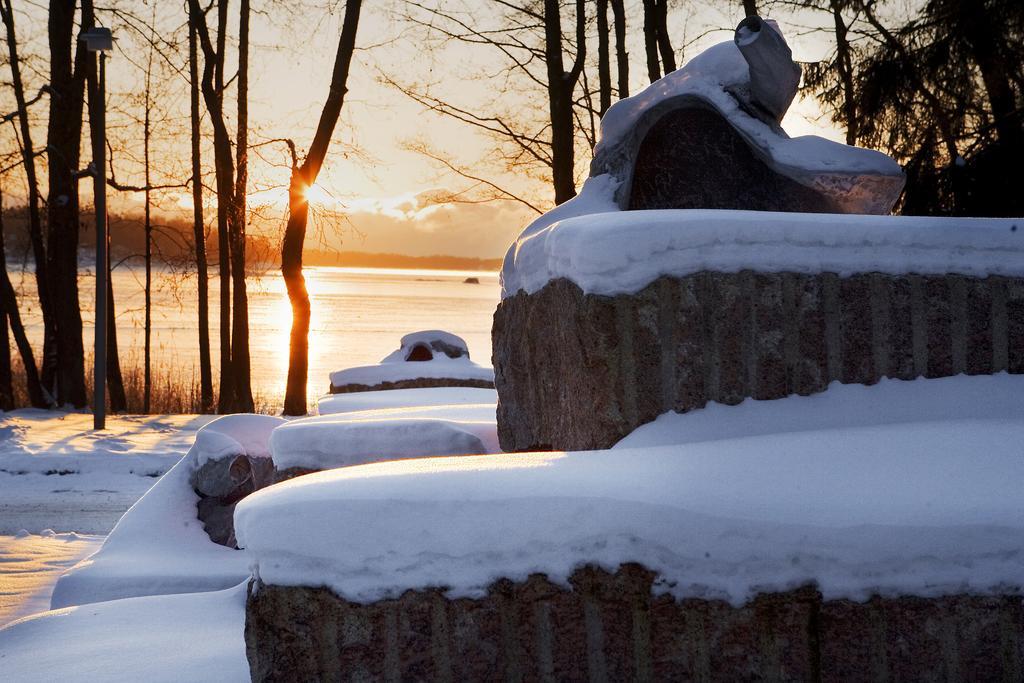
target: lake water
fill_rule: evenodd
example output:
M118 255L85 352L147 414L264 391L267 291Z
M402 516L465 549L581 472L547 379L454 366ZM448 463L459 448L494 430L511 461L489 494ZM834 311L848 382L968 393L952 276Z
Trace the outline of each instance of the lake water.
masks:
M353 366L375 363L398 347L402 335L422 329L444 329L465 338L474 361L489 366L491 353L490 334L493 313L500 296L496 272L480 272L309 267L305 271L312 306L308 393L311 401L328 389L330 371ZM291 310L281 276L275 271L248 280L253 390L270 409L281 405L286 378ZM194 276L184 280L162 271L154 273L153 332L153 365L172 366L178 371L198 377L197 305ZM141 363L143 344L143 270L123 268L113 271L121 364ZM34 282L29 274L12 272L12 278L22 293L22 310L35 348L41 350L42 327L38 309L34 304ZM79 279L87 356L91 356L94 289L92 272L83 272ZM214 373L217 366L218 279L210 282L210 323ZM480 284L465 284L467 277L479 278Z

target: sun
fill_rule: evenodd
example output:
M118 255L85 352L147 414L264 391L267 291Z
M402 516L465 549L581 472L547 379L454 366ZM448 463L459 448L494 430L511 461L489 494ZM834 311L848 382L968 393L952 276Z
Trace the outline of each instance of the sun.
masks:
M334 201L330 194L316 183L307 187L304 192L304 196L307 202L312 204L323 205L329 204Z

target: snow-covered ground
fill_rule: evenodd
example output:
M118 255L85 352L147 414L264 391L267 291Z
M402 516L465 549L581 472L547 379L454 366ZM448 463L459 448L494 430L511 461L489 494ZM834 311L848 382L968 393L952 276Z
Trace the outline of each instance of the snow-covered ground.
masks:
M97 553L62 576L53 591L52 607L57 608L140 596L220 590L237 584L248 576L248 563L242 553L211 541L197 515L198 496L192 486L191 476L195 469L210 460L247 454L252 457L269 457L268 443L272 429L286 422L281 418L263 415L226 415L210 421L196 433L192 447L119 521Z
M243 633L244 625L245 583L236 587L216 592L134 598L57 610L26 618L0 629L0 679L18 683L58 681L62 683L108 681L178 683L184 681L234 682L250 680Z
M63 571L97 549L102 541L102 537L67 533L59 534L48 530L44 534L36 535L25 532L14 535L0 535L0 626L24 616L48 610L50 606L50 596L54 583Z
M213 416L109 416L106 431L92 431L92 415L25 409L0 414L0 625L18 617L49 609L52 587L62 572L96 550L124 512L164 475L190 447L197 430Z
M49 411L26 409L0 414L0 534L15 534L24 529L36 533L48 529L93 534L106 534L123 513L187 452L198 429L214 416L108 416L106 431L92 431L92 415L82 413L56 413Z
M452 595L477 595L498 577L520 579L535 571L563 581L581 562L615 568L620 562L641 562L661 574L656 590L679 596L709 596L741 603L754 593L816 581L827 598L1023 591L1024 562L1024 376L1002 375L910 381L885 380L872 387L834 384L824 394L665 415L606 451L423 458L348 467L298 478L258 492L240 503L235 520L242 551L231 551L206 541L195 521L182 525L195 499L185 477L201 454L185 458L123 519L104 551L79 566L58 605L91 602L25 618L0 629L0 678L7 680L247 680L244 644L244 583L225 590L135 597L96 603L112 585L131 594L205 589L244 581L250 563L268 583L327 585L352 599L371 600L412 588L444 585ZM12 618L41 607L54 574L94 547L99 539L47 534L0 540L0 591L23 596L0 604ZM379 420L390 429L399 420L436 418L472 427L483 442L492 443L493 404L399 408L313 419L349 432L358 421ZM194 438L195 424L183 418L183 433L131 449L162 464ZM80 434L36 438L31 426L18 433L26 452L48 437L54 444L79 444L70 458L89 465L87 424L82 421ZM215 436L198 438L200 450L223 445ZM264 433L246 449L263 451ZM107 452L97 459L126 458Z

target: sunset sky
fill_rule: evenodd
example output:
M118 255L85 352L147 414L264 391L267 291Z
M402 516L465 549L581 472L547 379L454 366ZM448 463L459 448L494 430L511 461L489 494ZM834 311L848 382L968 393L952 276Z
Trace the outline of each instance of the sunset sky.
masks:
M382 80L384 75L407 86L429 84L431 92L479 112L495 106L528 112L545 102L543 92L501 92L500 81L501 55L488 47L434 44L400 18L408 4L390 1L365 5L342 119L312 200L319 208L310 240L331 249L486 257L500 256L516 233L536 214L515 202L435 203L432 196L466 190L472 184L410 149L409 144L426 143L456 165L467 166L547 209L552 205L551 190L541 181L505 171L493 159L491 140L465 125L430 113ZM250 79L250 144L289 136L303 150L310 142L327 89L343 12L343 3L253 3ZM178 183L189 174L187 57L182 4L134 0L114 4L147 21L154 12L163 38L181 45L168 64L155 54L154 182ZM141 184L141 124L144 69L149 53L140 37L122 19L102 12L99 22L112 26L119 41L109 65L109 127L118 181ZM282 229L288 171L284 145L275 143L259 147L251 156L250 206L257 210L252 229L274 235ZM710 45L728 39L741 14L741 2L723 12L721 3L690 3L675 10L670 18L680 65ZM30 3L15 3L28 92L35 93L46 79L45 10ZM841 140L811 100L795 103L784 124L791 135L814 133ZM821 35L806 32L795 17L779 17L798 61L820 58L827 46ZM630 15L631 88L634 93L646 84L639 3L634 1ZM159 210L190 216L191 196L187 190L169 190L159 196ZM8 206L24 194L24 179L10 176L3 180ZM141 204L141 196L113 192L109 202L115 211ZM45 139L45 107L36 107L36 143ZM585 178L590 153L581 153L577 161L578 185ZM487 14L467 0L462 7L479 22L487 21ZM15 143L9 126L0 131L0 144L12 150ZM5 112L13 109L13 96L6 87L0 97ZM82 204L91 204L91 185L82 183ZM212 151L206 144L204 163L212 172ZM237 31L237 16L230 23L232 39ZM596 63L596 46L591 47L588 60ZM236 47L229 44L229 59L236 55ZM10 79L5 62L2 79Z

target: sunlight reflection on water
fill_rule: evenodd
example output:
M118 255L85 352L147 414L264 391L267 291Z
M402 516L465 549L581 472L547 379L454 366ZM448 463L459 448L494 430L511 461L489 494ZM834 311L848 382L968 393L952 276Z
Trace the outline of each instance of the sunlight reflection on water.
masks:
M496 272L487 272L309 267L305 271L312 306L308 392L311 401L328 389L329 371L376 362L398 347L401 335L423 329L444 329L464 337L475 362L490 365L490 332L493 312L500 298ZM262 276L248 278L253 389L271 406L281 405L287 370L291 310L280 275L273 271ZM164 272L154 272L153 343L154 364L173 365L198 376L197 310L195 277L179 282ZM143 358L143 271L120 268L113 273L122 364ZM83 272L79 282L87 355L91 350L94 293L92 273ZM217 366L218 279L210 281L210 315L214 372ZM22 304L32 343L41 345L42 330L37 308ZM12 274L18 289L30 295L22 299L27 305L34 291L31 275ZM478 277L480 285L463 283L467 277Z

